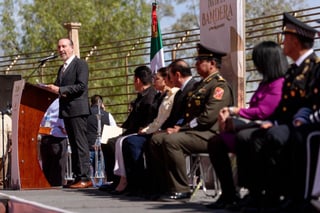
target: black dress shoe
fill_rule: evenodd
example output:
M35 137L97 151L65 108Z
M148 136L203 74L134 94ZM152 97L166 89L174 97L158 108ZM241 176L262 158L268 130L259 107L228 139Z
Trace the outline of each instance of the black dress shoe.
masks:
M143 197L145 196L143 192L140 190L136 189L132 189L128 187L127 186L126 191L128 193L124 194L129 197Z
M115 195L120 195L124 194L128 192L127 189L125 189L120 191L116 190L109 191L110 194Z
M114 191L116 187L116 185L114 184L105 184L101 185L98 189L101 191L108 191L106 192Z
M144 195L146 196L144 197L146 200L155 201L159 200L161 196L161 194L155 194L157 193L153 194Z
M191 192L176 192L172 193L168 194L170 195L165 195L160 197L160 200L165 201L170 201L185 200L190 199L191 195Z

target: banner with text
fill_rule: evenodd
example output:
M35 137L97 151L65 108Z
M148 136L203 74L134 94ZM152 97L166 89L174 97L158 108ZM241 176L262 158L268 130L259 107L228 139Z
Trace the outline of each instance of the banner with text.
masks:
M242 105L244 100L244 92L245 57L245 32L244 23L245 19L244 14L244 0L200 0L200 42L204 45L220 51L226 52L227 56L222 59L222 74L229 82L231 84L235 94L237 94L235 104Z

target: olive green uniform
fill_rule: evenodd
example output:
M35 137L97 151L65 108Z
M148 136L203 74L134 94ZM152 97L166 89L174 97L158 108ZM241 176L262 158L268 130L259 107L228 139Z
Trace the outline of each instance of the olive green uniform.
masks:
M194 153L198 153L207 152L207 141L213 136L218 133L218 115L221 108L234 104L231 90L226 81L219 73L214 73L199 83L198 87L192 92L188 93L187 104L185 114L181 128L179 132L171 134L162 133L153 136L150 143L151 147L161 144L163 145L163 153L152 152L156 155L157 154L164 155L164 159L160 163L165 164L166 171L165 173L168 177L169 192L189 192L190 190L188 182L185 156ZM157 177L160 179L165 177Z

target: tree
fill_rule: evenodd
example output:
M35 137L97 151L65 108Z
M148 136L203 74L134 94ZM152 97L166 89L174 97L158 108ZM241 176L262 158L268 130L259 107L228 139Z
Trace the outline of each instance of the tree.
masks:
M0 4L0 11L2 11L1 18L0 22L2 23L2 27L0 29L0 40L3 42L0 42L0 46L2 50L6 50L6 53L9 55L19 52L18 35L16 26L15 21L13 17L15 17L14 10L16 5L15 5L13 0L3 0Z
M66 1L62 0L50 1L43 4L43 0L34 0L33 3L28 3L22 4L20 14L23 18L22 29L22 40L21 47L22 51L38 51L51 48L55 49L57 39L61 37L67 36L63 24L69 22L80 22L82 25L80 31L80 45L96 45L105 43L111 41L121 40L129 37L133 37L145 36L149 29L150 15L150 5L147 5L145 1L139 0L126 1L124 0L110 0L106 1L102 0L95 0L91 1L83 0L72 0Z

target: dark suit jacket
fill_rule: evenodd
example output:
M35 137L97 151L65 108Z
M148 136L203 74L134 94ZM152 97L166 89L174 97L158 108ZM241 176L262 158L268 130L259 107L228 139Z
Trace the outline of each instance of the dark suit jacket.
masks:
M178 91L175 96L173 104L172 109L169 116L166 121L165 121L161 127L162 130L164 130L177 124L178 120L182 118L183 117L186 106L186 100L188 93L192 91L194 89L197 82L196 80L192 78L187 84L184 89L183 91Z
M87 137L89 145L89 148L92 149L92 145L94 145L96 141L97 137L98 125L98 120L97 116L99 108L98 109L98 105L93 105L91 108L91 112L92 114L88 116L87 123ZM105 125L110 125L109 117L109 113L100 108L101 118L101 131L100 133L102 134L104 124Z
M75 57L71 62L66 69L62 75L61 71L63 66L60 67L57 78L54 84L60 87L59 94L60 95L59 99L60 109L59 113L59 117L64 118L69 117L73 117L85 115L90 115L90 110L88 96L88 84L89 72L87 63L83 60Z
M157 108L157 104L153 103L158 102L156 99L157 95L156 97L157 92L156 90L152 85L141 93L138 93L137 97L131 104L131 111L126 120L122 125L122 129L123 128L127 130L122 134L125 135L135 133L137 133L139 129L146 126L153 121L157 114L158 109Z

